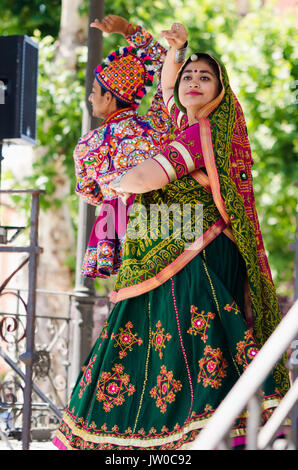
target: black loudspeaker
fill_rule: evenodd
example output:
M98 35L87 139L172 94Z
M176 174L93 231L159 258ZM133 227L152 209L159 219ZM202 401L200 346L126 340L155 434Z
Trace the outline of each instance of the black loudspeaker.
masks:
M37 96L38 58L38 44L32 41L28 36L0 36L0 141L7 143L22 144L34 144L36 141L36 118Z

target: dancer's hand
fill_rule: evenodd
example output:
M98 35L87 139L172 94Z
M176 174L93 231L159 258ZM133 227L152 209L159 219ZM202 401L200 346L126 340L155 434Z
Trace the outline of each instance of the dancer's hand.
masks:
M170 30L164 30L161 32L161 36L165 38L171 47L175 49L182 49L187 40L188 36L188 33L184 25L180 23L173 23Z
M113 190L126 206L127 201L129 198L131 194L132 193L124 192L120 185L120 181L124 175L120 175L109 183L109 188Z
M131 195L131 193L123 192L118 192L117 189L112 186L112 184L110 184L109 187L114 191L116 196L120 199L121 199L125 206L126 204L127 206L127 202L129 198Z
M123 194L119 194L118 196L122 201L125 204L123 205L127 205L127 202L129 198L131 195L131 193L121 193Z
M106 33L116 33L121 34L125 36L133 33L133 28L130 24L125 18L115 15L107 15L100 21L96 18L90 25L90 26L98 29Z

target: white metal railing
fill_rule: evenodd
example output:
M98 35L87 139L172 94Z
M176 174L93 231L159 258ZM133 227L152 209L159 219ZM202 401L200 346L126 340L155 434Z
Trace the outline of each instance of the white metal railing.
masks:
M190 450L211 450L229 448L224 444L235 419L240 415L247 405L249 414L247 427L248 438L247 449L265 449L274 437L298 399L298 378L292 383L290 389L263 428L259 431L258 417L257 416L260 411L260 403L258 399L258 391L278 360L291 344L298 334L298 299L265 343L252 362L247 368L213 415L208 423L191 445Z

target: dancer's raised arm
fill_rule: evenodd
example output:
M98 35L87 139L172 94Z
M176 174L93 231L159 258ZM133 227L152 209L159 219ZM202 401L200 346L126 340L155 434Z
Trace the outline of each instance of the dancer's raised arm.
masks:
M185 59L186 54L188 33L184 25L180 23L174 23L169 30L163 30L161 34L167 41L170 47L165 60L162 71L161 80L164 101L166 105L170 97L173 95L174 87L178 73Z

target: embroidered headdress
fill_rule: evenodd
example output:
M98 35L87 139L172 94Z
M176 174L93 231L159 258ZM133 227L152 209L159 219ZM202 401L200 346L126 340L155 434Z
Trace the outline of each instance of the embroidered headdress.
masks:
M154 75L154 69L151 57L146 54L142 49L137 49L131 46L129 47L122 47L111 53L102 63L98 65L94 71L97 80L101 86L112 93L118 99L130 106L137 109L142 99L149 90L153 83Z

